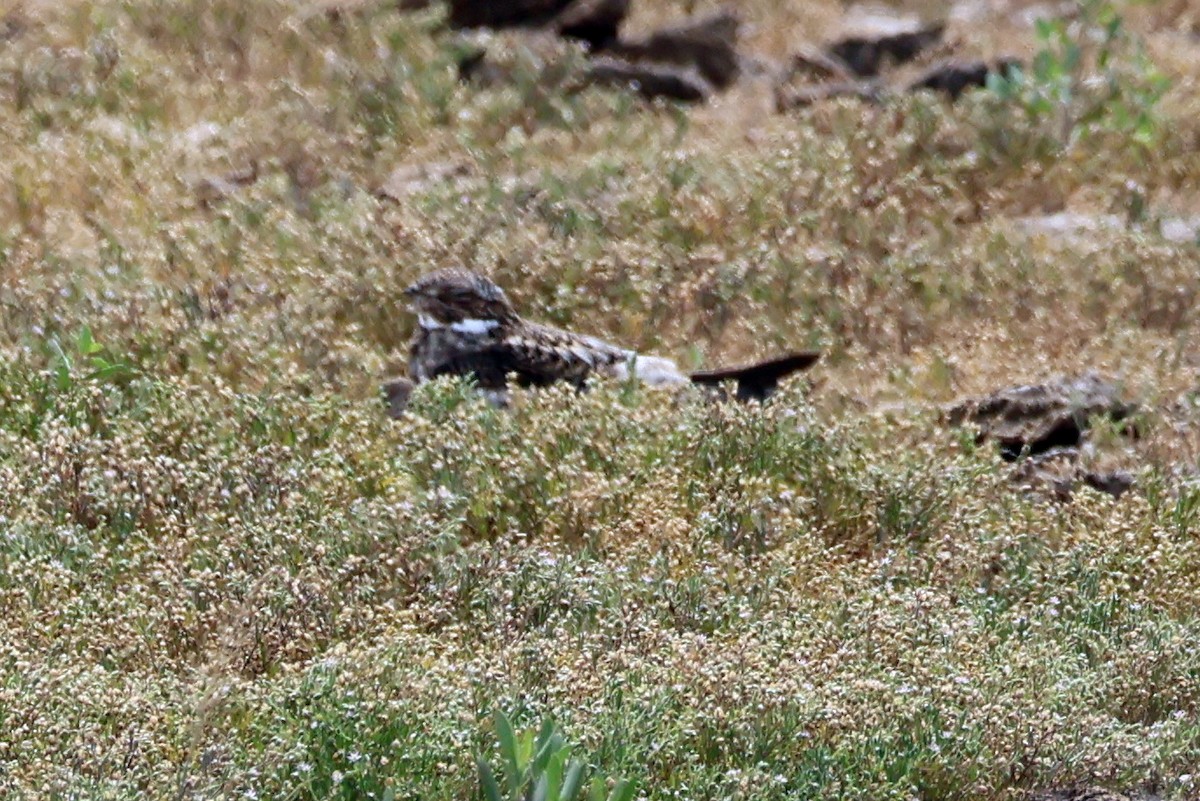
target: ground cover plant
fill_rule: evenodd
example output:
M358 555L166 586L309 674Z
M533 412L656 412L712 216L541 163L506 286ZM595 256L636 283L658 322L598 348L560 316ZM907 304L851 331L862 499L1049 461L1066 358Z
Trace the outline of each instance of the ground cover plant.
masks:
M462 46L438 5L413 11L390 2L28 1L7 9L0 28L0 792L8 799L463 799L548 794L579 764L578 797L669 799L1020 799L1050 788L1097 786L1180 801L1200 796L1200 317L1200 44L1195 3L1093 4L1034 26L1039 9L956 6L952 33L974 52L1020 56L1030 69L952 102L925 92L870 103L843 98L777 114L769 86L752 74L706 104L687 107L530 74L492 86L459 81ZM619 384L518 393L510 410L493 409L461 381L419 386L403 420L387 418L378 385L402 368L413 323L400 291L420 273L461 264L492 275L531 316L703 367L819 346L823 361L764 405L726 405ZM1018 486L994 447L941 424L948 401L1088 368L1105 373L1143 408L1135 439L1098 424L1081 458L1134 473L1134 490L1117 499L1084 488L1065 502ZM746 51L777 61L835 31L846 10L834 3L744 2ZM636 33L715 5L643 0L625 25ZM519 63L535 57L517 34L495 34L492 46ZM904 12L945 13L914 1Z

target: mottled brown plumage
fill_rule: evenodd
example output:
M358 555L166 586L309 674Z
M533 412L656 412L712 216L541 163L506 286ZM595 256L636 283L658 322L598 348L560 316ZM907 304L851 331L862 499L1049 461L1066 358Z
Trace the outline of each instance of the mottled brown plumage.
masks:
M684 384L688 380L670 360L642 356L599 339L525 321L516 314L502 289L486 278L466 270L450 269L428 274L405 291L418 318L418 326L410 346L409 376L418 383L444 375L472 375L483 390L503 391L512 375L520 386L540 386L563 380L580 387L591 373L622 379L633 375L650 385Z
M762 400L772 394L781 378L810 366L820 357L815 353L795 354L742 367L685 375L672 360L640 354L599 339L523 320L516 313L503 290L487 278L467 270L447 269L428 274L404 290L419 321L410 346L409 377L417 384L443 375L472 376L482 390L501 401L511 377L521 386L542 386L563 380L579 387L593 374L619 379L634 378L650 386L675 386L690 383L714 387L725 381L736 382L738 400Z

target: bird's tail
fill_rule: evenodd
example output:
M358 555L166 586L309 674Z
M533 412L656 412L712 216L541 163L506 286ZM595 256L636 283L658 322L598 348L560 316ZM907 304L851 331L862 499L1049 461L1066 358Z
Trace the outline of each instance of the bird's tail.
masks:
M726 382L736 382L736 398L743 401L750 400L763 400L775 392L780 380L792 374L809 368L819 360L821 353L813 351L789 354L785 356L745 365L698 372L690 374L691 381L696 384L716 388Z

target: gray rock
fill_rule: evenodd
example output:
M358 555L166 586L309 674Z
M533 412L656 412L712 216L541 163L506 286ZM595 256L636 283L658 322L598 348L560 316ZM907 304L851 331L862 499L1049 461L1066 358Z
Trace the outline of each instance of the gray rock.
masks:
M383 395L387 405L387 414L394 419L400 419L407 408L414 386L412 381L403 376L387 380L382 386Z
M723 10L709 16L688 20L680 24L659 30L644 39L619 42L609 48L611 54L630 62L666 64L695 69L709 83L719 89L725 89L734 83L740 74L741 64L737 49L740 24L739 18L731 11Z
M575 0L556 16L554 26L563 37L578 39L587 42L592 51L602 50L614 44L617 40L620 26L628 13L630 4L629 0Z
M586 80L592 84L629 87L646 98L665 97L686 102L704 102L715 92L713 87L697 70L669 64L639 63L610 58L598 58L593 61L586 73Z
M933 65L909 85L909 91L932 90L947 94L953 101L969 88L982 88L986 86L989 77L994 74L1002 76L1008 75L1013 68L1021 66L1017 59L1005 58L992 63L979 60L971 61L945 60Z
M912 60L931 47L941 42L946 26L939 23L914 30L873 36L869 35L848 36L827 46L827 52L841 61L859 77L875 77L889 64L901 64Z
M1014 461L1024 453L1034 455L1046 452L1056 447L1074 447L1080 445L1093 417L1106 417L1115 422L1127 421L1139 407L1122 399L1115 385L1102 379L1093 371L1077 377L1060 377L1042 384L1019 386L1001 390L985 397L963 400L947 410L945 420L950 426L975 425L979 442L989 439L997 441L1003 459ZM1127 433L1136 434L1135 427L1126 424Z

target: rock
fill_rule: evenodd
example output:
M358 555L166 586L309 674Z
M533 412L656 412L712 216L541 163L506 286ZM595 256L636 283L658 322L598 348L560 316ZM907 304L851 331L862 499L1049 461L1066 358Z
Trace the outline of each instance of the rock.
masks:
M1009 478L1029 492L1046 491L1058 501L1069 502L1076 491L1084 486L1119 499L1134 486L1135 480L1132 474L1123 470L1103 472L1086 469L1079 464L1081 453L1079 449L1071 447L1055 447L1043 453L1031 456L1018 462Z
M985 87L989 76L993 74L1007 76L1013 68L1021 66L1017 59L1005 58L991 64L981 60L967 61L945 60L932 66L908 86L908 91L912 92L926 89L946 93L954 101L969 87L981 88Z
M798 78L807 81L831 80L848 81L854 79L854 74L842 60L809 46L803 46L793 54L782 78L782 82L792 82Z
M1032 494L1048 494L1056 500L1063 502L1069 501L1075 489L1077 466L1080 455L1078 448L1056 447L1036 455L1032 455L1018 463L1008 478L1023 490Z
M400 419L407 408L414 386L412 381L404 377L396 377L385 382L382 386L383 395L387 405L387 414L393 419Z
M608 50L615 56L630 62L650 62L695 68L706 81L718 89L728 88L738 77L741 67L737 47L740 24L739 18L733 12L724 10L708 16L686 21L678 25L662 29L641 40L617 42Z
M253 159L247 167L217 176L207 176L196 181L193 188L200 205L206 208L234 194L238 191L255 183L260 176L258 161Z
M459 54L458 63L459 79L483 87L521 86L524 91L553 92L583 74L585 63L582 50L578 43L567 40L548 30L515 30L500 32L476 32L460 35L454 45Z
M714 87L695 69L666 64L644 63L635 63L613 58L601 58L593 61L586 73L586 82L594 84L616 86L627 86L647 98L666 97L686 102L704 102L714 93Z
M451 26L457 28L468 28L487 27L494 28L536 26L546 25L572 4L572 0L450 0L448 20Z
M1173 217L1160 220L1160 235L1169 242L1200 244L1200 217L1193 217L1187 218Z
M909 31L864 36L860 35L849 36L827 46L827 53L840 60L855 74L862 77L875 77L886 65L905 63L941 41L945 30L944 24L936 24Z
M177 141L181 150L190 153L199 153L219 138L223 131L221 126L211 121L203 121L192 125L182 132Z
M301 6L300 19L305 20L314 16L323 15L333 22L338 22L349 16L371 12L383 5L383 0L311 0ZM424 9L432 5L432 0L392 0L392 6L402 11L415 11Z
M1010 24L1033 29L1041 19L1071 19L1078 15L1079 7L1071 0L1064 0L1060 2L1038 2L1027 4L1013 4L1005 15Z
M470 174L470 167L466 162L456 161L443 161L441 162L424 162L404 164L395 168L381 184L376 192L378 196L401 202L411 195L423 190L433 184L457 182Z
M113 144L123 148L136 149L141 147L145 144L145 139L137 127L118 117L106 114L98 114L86 123L86 129L91 132L103 137Z
M472 28L545 27L562 36L586 41L592 49L601 49L616 41L619 27L629 11L629 0L450 0L449 21L451 26L457 28Z
M820 359L820 352L801 352L774 359L739 366L692 373L689 377L694 384L717 389L726 382L736 382L736 399L740 401L764 400L774 394L780 380L792 374L808 369Z
M805 46L792 55L787 65L777 77L773 88L776 108L779 112L810 105L815 102L833 97L850 96L873 100L877 99L879 87L870 82L856 78L841 60L814 48Z
M725 11L656 32L643 40L622 41L617 38L618 28L628 9L628 0L576 0L551 15L533 14L518 24L541 25L543 30L527 34L505 52L499 46L505 39L492 39L483 44L478 36L460 45L459 78L483 85L512 84L521 74L538 73L531 79L550 84L629 86L646 98L667 97L687 102L701 102L736 81L742 65L736 49L738 21L734 14ZM582 65L578 45L572 50L558 34L587 42L589 52L603 53ZM462 20L482 19L480 15L463 14ZM537 7L545 11L550 5L543 3ZM503 9L517 4L504 3Z
M581 40L587 43L593 52L606 48L617 41L620 26L629 11L630 0L576 0L555 17L554 24L557 30L562 36Z
M961 401L946 412L946 422L953 427L971 423L977 427L977 442L992 439L998 442L1001 455L1006 461L1014 461L1024 454L1037 455L1058 447L1078 447L1093 417L1107 417L1115 422L1125 421L1138 410L1138 406L1120 399L1116 386L1101 379L1097 374L1090 372L1077 378L1060 377L1044 384L1020 386L1002 390L986 397ZM1134 428L1127 424L1126 432L1137 433Z
M0 43L6 43L17 39L30 28L30 22L23 9L19 4L0 17Z
M1082 474L1082 480L1088 486L1098 491L1107 493L1115 498L1119 498L1132 488L1135 482L1134 477L1127 471L1118 470L1104 473L1088 471Z
M500 76L489 63L487 51L485 47L469 47L463 49L457 61L458 75L459 80L463 82L478 82L486 85L495 83L499 80Z
M1130 224L1126 218L1113 214L1093 214L1065 211L1055 213L1012 218L1012 224L1019 233L1044 237L1051 244L1073 247L1096 245L1100 234L1116 234L1140 227ZM1164 240L1174 243L1200 243L1200 217L1165 217L1157 222L1157 232Z
M871 103L880 102L887 93L886 87L878 82L863 80L849 80L808 85L794 88L776 88L775 101L777 111L782 112L793 109L806 107L820 101L843 97L852 97Z
M1080 452L1074 448L1055 448L1042 454L1031 456L1018 463L1011 476L1011 480L1031 492L1046 491L1059 501L1066 502L1071 500L1075 492L1084 486L1118 499L1133 487L1135 480L1132 474L1123 470L1101 472L1086 469L1079 464Z
M1034 215L1013 218L1009 221L1014 233L1035 239L1040 245L1057 250L1066 250L1077 252L1094 253L1109 247L1114 237L1119 236L1130 230L1131 225L1127 218L1112 214L1096 214L1067 211Z
M1111 214L1086 214L1065 211L1056 213L1016 218L1013 221L1019 231L1029 234L1038 234L1058 238L1070 238L1092 233L1124 230L1127 226L1124 218Z

